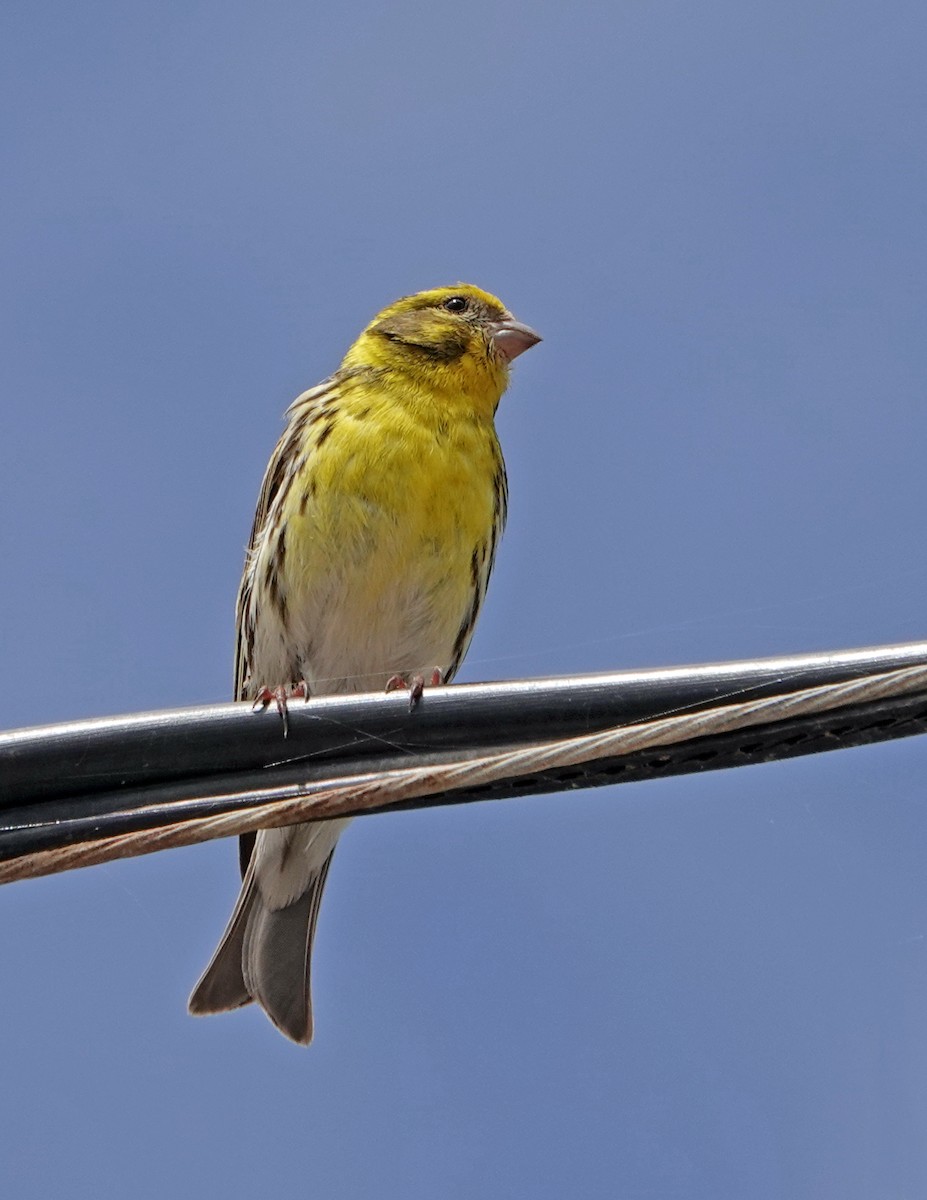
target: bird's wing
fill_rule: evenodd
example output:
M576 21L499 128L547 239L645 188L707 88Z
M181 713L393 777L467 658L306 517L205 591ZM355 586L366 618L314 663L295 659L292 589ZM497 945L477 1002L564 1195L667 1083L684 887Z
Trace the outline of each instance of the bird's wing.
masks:
M318 407L331 397L338 387L338 376L333 376L298 396L286 411L287 425L269 461L262 483L245 559L245 565L236 603L236 638L234 695L237 700L247 699L244 693L253 642L255 622L252 600L253 577L249 568L258 539L276 499L298 454L306 424Z
M236 604L236 637L234 695L237 700L247 699L245 690L253 648L256 620L252 597L253 577L250 567L257 543L272 508L280 494L290 468L297 458L306 423L321 405L337 391L339 376L332 376L296 398L286 411L287 425L270 459L263 479L246 554L245 564ZM239 837L239 862L242 878L246 874L255 842L255 833L248 833Z

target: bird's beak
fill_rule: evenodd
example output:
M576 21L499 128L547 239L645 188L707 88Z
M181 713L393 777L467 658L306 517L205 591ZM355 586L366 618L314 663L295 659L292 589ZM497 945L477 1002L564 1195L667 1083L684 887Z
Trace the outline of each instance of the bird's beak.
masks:
M539 334L526 325L517 321L511 314L507 313L504 316L490 325L491 338L494 348L503 359L509 362L542 340Z

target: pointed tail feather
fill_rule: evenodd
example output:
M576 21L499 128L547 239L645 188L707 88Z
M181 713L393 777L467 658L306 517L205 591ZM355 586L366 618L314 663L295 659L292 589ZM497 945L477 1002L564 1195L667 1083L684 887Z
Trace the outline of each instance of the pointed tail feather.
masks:
M310 1044L313 1032L310 980L311 955L321 898L334 851L334 845L326 858L311 872L299 897L283 907L273 908L265 901L256 872L257 857L253 856L243 882L239 898L219 946L190 997L188 1008L191 1014L202 1015L235 1009L255 999L282 1033L297 1043Z
M304 893L285 908L273 909L263 904L254 907L245 932L242 955L244 981L249 993L264 1009L275 1025L287 1036L297 1043L310 1044L313 1034L313 1019L311 997L311 956L321 898L334 851L328 857L310 880Z
M204 1015L222 1012L237 1008L251 1002L252 996L245 982L243 972L243 947L246 931L255 902L260 899L255 880L253 860L243 881L237 902L221 940L203 974L195 986L188 1002L188 1011L194 1015Z

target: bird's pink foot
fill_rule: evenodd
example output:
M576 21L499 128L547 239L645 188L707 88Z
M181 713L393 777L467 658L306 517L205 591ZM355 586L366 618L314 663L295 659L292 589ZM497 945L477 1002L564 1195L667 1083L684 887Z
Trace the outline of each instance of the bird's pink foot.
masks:
M424 676L420 674L409 677L397 674L387 680L386 689L387 693L398 690L408 690L410 694L410 710L414 710L421 699L426 685ZM443 672L437 666L432 672L428 686L440 686L444 683Z
M302 699L306 701L310 698L310 691L306 680L301 680L294 684L277 686L272 689L266 686L262 687L257 694L252 706L252 712L264 711L273 700L283 723L284 738L288 735L288 701L294 699Z

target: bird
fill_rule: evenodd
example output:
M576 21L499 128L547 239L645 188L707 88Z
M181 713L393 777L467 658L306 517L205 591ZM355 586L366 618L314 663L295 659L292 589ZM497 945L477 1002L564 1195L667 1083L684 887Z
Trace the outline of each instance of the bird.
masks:
M451 681L470 643L506 520L508 497L506 472L494 420L514 359L542 339L491 294L463 283L407 295L380 311L351 345L336 373L299 396L287 410L284 430L264 474L237 601L235 696L262 710L274 700L286 727L288 703L299 697L407 688L414 708L426 685ZM336 819L260 831L240 839L241 890L223 937L188 1002L192 1015L226 1011L256 1001L279 1030L294 1042L308 1045L313 1035L310 963L320 901L337 841L350 820Z

